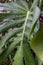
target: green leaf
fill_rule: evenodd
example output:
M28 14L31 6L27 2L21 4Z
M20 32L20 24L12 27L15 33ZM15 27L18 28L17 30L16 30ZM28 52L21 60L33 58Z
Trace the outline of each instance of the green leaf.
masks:
M28 10L27 11L29 10L27 2L22 0L21 2L21 0L17 2L19 3L19 4L27 10L24 11Z
M40 14L40 9L39 8L35 6L33 17L32 23L33 22L30 28L29 35L28 34L28 39L29 39L31 35L34 30L38 19Z
M17 28L17 25L25 23L24 22L25 18L22 18L18 20L11 20L10 22L10 19L4 22L6 23L0 27L0 33L3 33L8 30L8 29L16 26Z
M25 65L36 65L35 60L32 53L30 48L28 44L26 43L22 44L24 45L23 48L24 51L23 51L25 63Z
M22 31L22 28L18 28L14 29L5 35L0 41L0 51L1 49L6 43L9 39L12 39L10 38L15 36L13 35L15 35L21 31Z
M3 21L7 19L9 19L10 20L11 19L11 20L15 20L15 21L11 21L10 22L9 21L7 22L6 20L5 24L2 27L0 27L0 33L4 33L4 31L8 30L10 28L14 26L15 27L16 25L15 24L17 24L18 25L20 23L21 24L22 22L25 22L23 24L24 27L14 28L12 31L9 32L9 30L7 34L5 33L5 35L3 36L3 38L0 40L0 51L4 45L6 45L6 44L9 41L9 39L11 39L12 37L15 37L16 38L15 36L19 37L17 35L19 33L20 34L21 33L20 37L21 36L20 39L19 38L16 41L14 41L15 42L8 46L7 50L5 52L4 51L2 55L0 55L0 63L3 62L9 56L9 54L11 54L12 50L15 48L16 45L17 45L16 43L19 43L19 41L20 41L20 45L17 51L16 54L13 54L16 55L13 58L14 61L13 61L12 65L25 65L23 64L23 56L24 56L25 63L26 65L35 65L35 61L31 52L31 49L28 46L27 44L24 44L24 38L25 38L25 36L26 36L26 39L28 35L26 35L28 33L27 30L31 30L29 31L29 39L36 25L37 21L39 17L40 12L39 11L37 12L37 4L39 0L34 0L33 4L32 5L30 9L28 7L27 3L23 1L18 1L14 3L9 3L7 4L7 7L5 3L5 7L7 11L9 11L10 13L0 13L0 20L3 20ZM29 28L27 29L28 26L27 26L27 24L29 21L32 24L31 27L29 26ZM31 16L31 13L32 13L32 16ZM5 55L5 57L3 57ZM22 39L20 40L20 39ZM22 45L24 45L22 46ZM23 48L23 47L25 47ZM30 18L29 17L30 17ZM32 18L31 18L32 17ZM18 21L18 22L17 22ZM30 21L31 21L31 22ZM17 22L17 23L16 22ZM29 24L30 25L30 24ZM26 32L27 32L27 33ZM26 40L27 41L27 40ZM15 43L15 44L14 43Z
M19 15L18 18L21 14L21 16L26 15L27 12L29 8L28 7L27 3L24 1L20 1L18 2L14 3L16 2L12 3L7 3L0 5L5 7L3 8L8 11L10 12L8 13L0 13L0 21L3 21L1 20L8 18L6 19L11 18L15 18L13 17L17 18L15 16Z
M13 61L12 65L23 65L23 46L20 46L15 55L13 59L14 59L14 63Z
M17 12L13 13L13 11L9 13L0 13L0 22L1 22L5 19L16 19L20 18L25 17L26 13L19 13Z
M12 41L11 46L10 44L8 48L0 57L0 62L1 64L4 60L5 62L5 60L10 54L14 49L15 47L16 49L16 45L20 42L21 38L20 37L16 37L18 38L15 38L13 42Z
M31 47L39 58L43 61L43 28L40 28L38 32L37 32L33 38L30 43Z

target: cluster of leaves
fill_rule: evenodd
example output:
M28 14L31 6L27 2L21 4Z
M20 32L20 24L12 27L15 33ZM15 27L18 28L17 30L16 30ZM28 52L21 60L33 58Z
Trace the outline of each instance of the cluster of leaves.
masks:
M33 50L36 51L37 56L39 56L37 58L39 57L41 58L43 58L43 57L40 57L40 53L38 54L37 51L40 52L41 51L43 53L41 50L40 51L38 51L39 49L38 49L39 46L37 46L36 44L35 45L31 43L35 43L36 42L37 44L39 45L39 42L41 43L41 41L43 42L42 40L43 40L43 36L40 42L40 39L38 40L39 41L38 44L37 41L35 40L35 42L34 42L34 40L33 41L31 41L32 40L32 38L35 39L33 38L35 34L36 35L35 33L39 30L39 16L40 16L40 10L38 6L38 2L39 2L39 0L34 0L32 4L31 7L28 4L26 1L20 0L13 3L13 2L12 3L5 3L5 4L2 4L8 12L8 13L0 13L0 64L2 64L10 56L10 60L11 60L11 62L10 65L12 64L12 65L39 65L36 63L36 59L34 58L34 56L33 56L33 52L31 51L31 47L32 47L36 49L37 48L37 50ZM42 32L40 36L42 36L43 33ZM36 45L37 47L35 47ZM15 48L17 49L15 50ZM40 63L40 65L42 64ZM37 34L38 35L38 33ZM30 42L32 42L30 43ZM2 22L1 21L2 21ZM41 30L42 31L42 30ZM37 37L38 38L38 37ZM43 45L42 45L43 46ZM35 55L36 56L36 55ZM13 56L13 57L12 56Z

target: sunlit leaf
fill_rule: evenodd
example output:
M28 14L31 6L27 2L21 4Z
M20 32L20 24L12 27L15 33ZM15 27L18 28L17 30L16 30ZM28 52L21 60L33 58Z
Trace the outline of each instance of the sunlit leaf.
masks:
M43 61L43 28L41 29L39 29L39 30L35 35L31 41L30 44L32 48L38 57Z

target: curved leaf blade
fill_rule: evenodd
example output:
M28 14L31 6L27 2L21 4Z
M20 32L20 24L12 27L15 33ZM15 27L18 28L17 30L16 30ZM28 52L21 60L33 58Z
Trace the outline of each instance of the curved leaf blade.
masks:
M23 48L24 51L23 51L25 63L27 65L36 65L35 60L32 53L30 48L28 44L26 43L22 44L24 45Z
M43 61L43 29L40 29L35 35L31 41L30 44L32 48L38 57Z
M22 46L20 46L19 49L18 49L16 54L13 59L14 59L14 63L13 61L12 65L23 65L23 54L22 56L23 53Z
M19 37L15 38L14 40L8 48L0 57L0 64L5 61L6 58L9 57L10 53L14 50L15 47L16 49L16 45L20 42L21 38Z

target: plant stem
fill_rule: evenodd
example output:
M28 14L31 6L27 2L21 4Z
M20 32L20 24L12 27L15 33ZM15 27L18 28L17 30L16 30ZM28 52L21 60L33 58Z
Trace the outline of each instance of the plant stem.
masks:
M26 18L24 24L23 32L22 37L21 44L22 46L24 36L25 34L26 25L28 20L28 17L30 12L28 11L26 15Z

